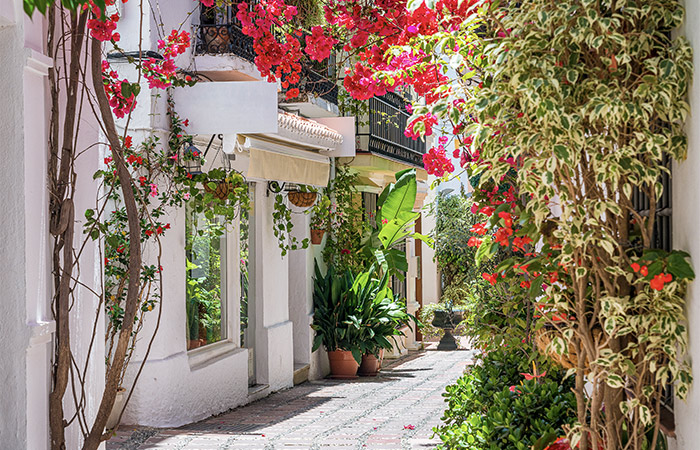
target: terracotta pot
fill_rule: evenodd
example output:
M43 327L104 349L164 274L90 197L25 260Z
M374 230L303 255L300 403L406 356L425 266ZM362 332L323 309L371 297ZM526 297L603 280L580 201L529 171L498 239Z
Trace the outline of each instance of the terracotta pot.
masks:
M331 372L331 378L342 379L352 379L357 378L357 373L359 365L353 356L351 351L339 350L329 351L328 354Z
M369 353L362 356L362 362L358 370L358 374L361 376L376 376L380 369L380 362L378 358L373 354Z
M313 229L311 229L311 242L313 245L317 245L321 244L323 237L325 233L325 230Z

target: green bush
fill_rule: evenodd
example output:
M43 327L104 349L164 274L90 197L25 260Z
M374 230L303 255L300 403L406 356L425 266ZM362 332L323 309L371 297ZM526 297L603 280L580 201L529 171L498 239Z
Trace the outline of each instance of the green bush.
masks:
M575 421L575 397L571 391L572 379L562 380L562 372L550 366L546 376L527 381L522 373L532 372L527 364L528 358L520 349L505 347L477 358L477 363L453 385L448 386L444 394L448 407L442 418L444 424L434 430L443 442L439 448L447 449L494 450L529 450L542 437L563 434L562 427Z

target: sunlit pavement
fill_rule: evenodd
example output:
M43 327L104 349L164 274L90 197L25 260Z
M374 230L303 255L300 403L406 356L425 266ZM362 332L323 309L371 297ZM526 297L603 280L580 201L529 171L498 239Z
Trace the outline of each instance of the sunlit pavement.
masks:
M473 352L461 350L445 352L431 350L411 353L408 357L386 365L377 378L360 378L352 382L327 380L306 383L212 418L176 429L122 428L107 444L107 450L128 449L188 450L289 449L433 449L440 440L431 439L433 427L439 424L445 402L441 395L445 387L457 379L471 360Z

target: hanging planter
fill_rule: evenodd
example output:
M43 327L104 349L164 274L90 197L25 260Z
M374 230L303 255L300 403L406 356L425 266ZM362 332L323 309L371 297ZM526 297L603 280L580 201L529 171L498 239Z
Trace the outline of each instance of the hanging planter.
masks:
M316 202L317 194L316 192L292 191L288 193L289 202L296 206L305 208L312 206Z
M233 191L233 185L230 181L222 180L216 183L216 188L214 189L209 185L213 182L205 182L203 185L206 192L211 194L215 197L223 201L228 200L229 193Z
M311 229L311 243L314 245L320 245L322 241L323 237L325 233L325 230L321 229Z

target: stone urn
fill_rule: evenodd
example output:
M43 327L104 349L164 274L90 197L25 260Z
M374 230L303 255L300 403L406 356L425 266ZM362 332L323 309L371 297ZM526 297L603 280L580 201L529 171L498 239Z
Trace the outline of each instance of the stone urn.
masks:
M463 319L463 311L455 310L435 310L432 325L436 327L444 330L444 334L436 349L441 350L456 350L458 347L456 340L452 333L452 332Z

